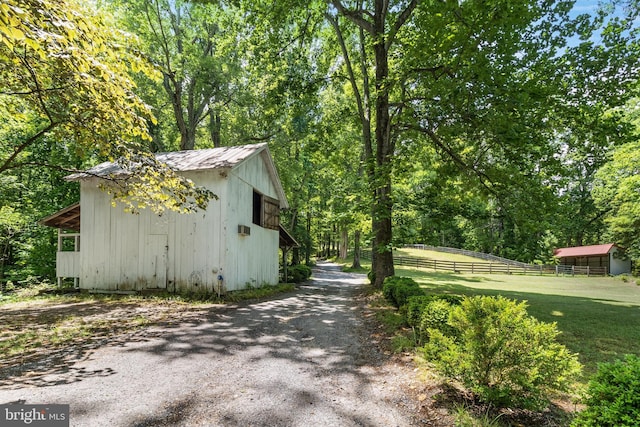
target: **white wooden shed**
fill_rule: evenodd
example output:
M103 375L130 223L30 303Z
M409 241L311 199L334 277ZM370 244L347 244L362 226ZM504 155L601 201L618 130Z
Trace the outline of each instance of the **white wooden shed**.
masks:
M166 212L160 216L147 209L137 214L126 213L121 206L113 207L110 195L98 188L103 178L117 167L112 163L102 163L84 173L70 175L67 179L80 182L80 203L42 220L42 224L60 228L60 242L73 235L74 243L69 252L59 243L57 264L58 277L77 277L81 289L107 291L133 291L154 290L208 292L218 292L221 284L226 291L277 283L279 278L279 244L282 232L279 222L279 210L289 207L267 144L248 145L157 154L157 158L196 183L209 189L220 198L210 202L207 210L188 214ZM79 233L65 234L62 229L76 230L79 222Z

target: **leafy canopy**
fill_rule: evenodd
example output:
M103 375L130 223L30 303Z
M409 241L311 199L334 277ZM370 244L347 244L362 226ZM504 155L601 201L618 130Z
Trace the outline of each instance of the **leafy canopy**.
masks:
M130 73L143 73L152 77L158 74L133 47L137 39L116 29L106 16L70 0L57 1L47 0L8 1L0 3L0 115L7 118L6 124L0 126L0 173L17 168L41 166L62 166L32 161L29 155L34 148L50 141L64 141L65 149L92 160L101 159L116 160L138 178L118 182L113 193L134 208L141 203L162 211L165 207L190 210L193 206L203 207L212 196L157 162L143 148L144 141L150 140L146 125L155 120L149 109L137 95ZM147 191L143 196L135 193L135 183L143 183ZM165 204L167 195L174 203ZM195 203L182 203L183 198Z

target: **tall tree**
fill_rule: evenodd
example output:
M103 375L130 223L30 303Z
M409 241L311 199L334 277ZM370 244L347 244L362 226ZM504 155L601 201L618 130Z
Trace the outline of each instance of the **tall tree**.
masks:
M381 287L385 278L394 274L392 247L392 214L391 181L395 141L392 131L390 94L394 86L389 75L389 66L390 54L393 50L398 33L411 16L420 1L412 0L408 3L374 0L367 11L363 2L359 0L348 5L340 0L333 0L329 2L332 7L325 15L335 30L345 63L352 88L362 128L363 149L373 198L371 213L374 237L373 244L373 258L374 286ZM358 28L359 48L356 52L357 63L362 74L357 74L351 59L353 52L349 52L339 20L342 16ZM371 101L370 79L371 78L375 97ZM373 79L370 75L370 68L374 68ZM373 62L369 63L369 55L373 57ZM367 52L370 46L372 53Z
M625 144L614 151L611 161L604 165L596 174L596 184L593 191L595 202L606 214L606 222L609 227L609 234L616 242L629 249L629 254L635 259L640 259L640 171L638 167L640 163L640 145L637 141Z
M613 113L623 114L626 122L632 126L635 133L634 138L614 148L596 173L592 189L593 201L602 214L607 229L604 234L613 241L628 249L627 253L636 263L640 258L640 143L638 139L638 131L640 131L640 115L638 111L640 102L637 98L632 100L623 108Z
M587 110L591 116L623 101L630 95L625 89L637 76L637 51L631 21L605 20L606 12L594 17L582 15L572 20L569 14L573 1L493 2L490 8L485 1L448 2L331 0L327 18L336 31L363 127L363 140L369 163L370 182L375 193L372 212L375 241L374 269L378 287L393 270L390 246L393 199L389 193L396 149L406 144L423 143L432 145L443 160L457 166L466 180L474 180L498 202L501 211L525 235L530 234L526 197L535 197L544 207L553 197L547 188L554 170L558 170L559 135L571 132ZM593 33L604 25L601 44L590 41ZM575 46L568 43L572 36L582 38ZM342 42L350 33L357 43ZM347 30L349 22L354 30Z
M179 149L184 150L194 149L200 133L202 140L208 139L213 146L221 146L221 110L231 101L240 69L237 43L240 30L238 23L239 15L230 5L216 2L201 3L184 1L154 0L137 0L122 2L114 1L125 25L142 39L145 52L155 63L162 74L162 87L166 96L150 99L159 110L164 103L170 106L174 123L179 135ZM170 141L157 140L155 144L164 149L172 149Z
M24 167L69 167L30 159L29 151L55 141L64 141L62 149L72 151L86 158L115 160L130 174L124 179L113 176L109 190L133 209L138 205L150 206L159 211L166 209L189 210L204 206L213 195L157 163L142 143L148 139L147 123L154 120L147 105L134 93L135 85L129 76L130 71L155 75L154 71L137 51L126 47L135 45L135 39L114 28L108 17L72 1L29 0L19 1L4 1L0 8L0 113L6 119L0 126L0 173Z

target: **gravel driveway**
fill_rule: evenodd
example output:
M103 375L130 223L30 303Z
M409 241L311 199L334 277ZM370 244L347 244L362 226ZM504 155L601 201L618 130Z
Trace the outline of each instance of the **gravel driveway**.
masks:
M419 414L420 400L409 396L410 387L417 388L415 375L409 367L390 362L373 341L363 317L363 307L356 297L364 276L340 272L337 266L325 263L316 268L312 279L295 292L264 301L209 308L176 324L146 328L124 340L110 341L90 351L64 369L25 372L11 384L0 386L0 404L15 402L34 404L71 404L71 426L395 426L438 425Z

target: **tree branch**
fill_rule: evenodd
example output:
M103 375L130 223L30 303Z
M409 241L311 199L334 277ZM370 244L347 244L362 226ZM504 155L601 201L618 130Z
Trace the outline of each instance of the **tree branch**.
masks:
M372 16L363 10L352 10L347 8L342 4L340 0L331 0L331 3L338 11L340 13L348 19L374 36L375 30L373 24L365 19L363 15Z
M65 86L56 87L48 88L40 88L28 91L8 92L0 91L0 95L14 96L31 95L36 94L40 92L50 92L62 90L66 89L70 86L67 85Z
M16 157L23 151L41 137L56 127L60 123L54 122L50 122L47 126L34 135L29 138L15 148L13 152L0 166L0 174L6 170L15 168L12 164Z
M412 0L409 4L400 14L393 27L390 31L387 37L385 44L385 49L388 51L392 43L394 42L396 34L409 18L419 3L420 0Z
M407 125L408 128L418 131L427 135L436 146L446 153L459 168L464 171L471 171L478 177L482 186L492 194L497 195L496 191L493 188L495 184L489 176L476 168L477 167L468 164L431 129L418 125Z

